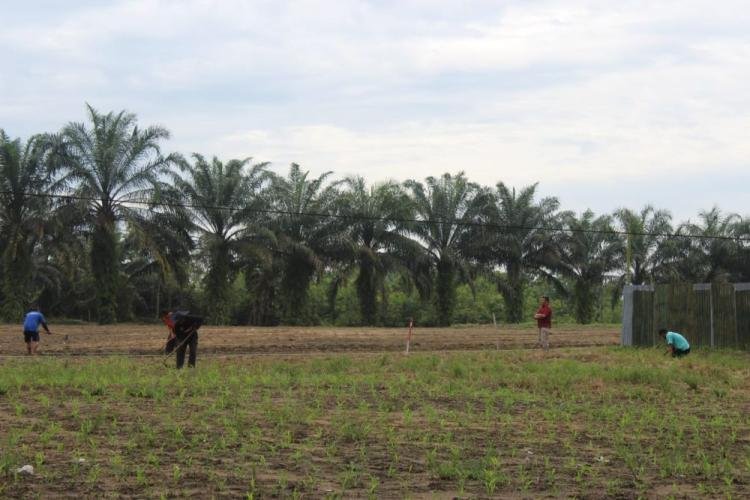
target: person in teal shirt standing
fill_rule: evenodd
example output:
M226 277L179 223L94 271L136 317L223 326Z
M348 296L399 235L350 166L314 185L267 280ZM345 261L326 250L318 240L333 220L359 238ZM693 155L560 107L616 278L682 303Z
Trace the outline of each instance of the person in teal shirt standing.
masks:
M666 339L668 350L667 352L671 353L672 357L681 357L690 353L690 346L686 338L679 333L670 331L666 329L660 329L659 334Z

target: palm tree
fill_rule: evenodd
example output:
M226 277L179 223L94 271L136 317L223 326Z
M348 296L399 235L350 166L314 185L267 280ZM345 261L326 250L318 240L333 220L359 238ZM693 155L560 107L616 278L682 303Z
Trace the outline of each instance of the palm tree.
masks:
M71 179L76 182L75 191L77 195L90 200L89 221L92 227L90 259L96 287L99 323L110 323L117 319L116 297L120 279L119 245L117 222L122 221L137 221L136 213L144 209L132 203L143 203L164 187L159 178L168 172L170 165L178 158L174 155L162 156L159 143L170 135L163 127L154 126L143 129L138 127L135 115L125 112L102 114L87 104L90 127L83 123L71 123L63 129L62 136L66 144L66 152L60 159L61 164L67 168Z
M281 318L282 310L282 305L278 299L281 279L283 272L283 261L276 256L273 252L268 250L276 247L277 241L275 235L271 234L267 245L255 244L246 246L244 250L242 264L245 280L245 286L250 299L247 321L251 325L273 326L278 324Z
M309 172L301 170L300 166L293 163L287 177L275 177L271 187L272 207L276 214L271 225L276 237L274 248L277 256L281 261L281 275L280 286L283 298L282 319L286 324L298 324L305 321L308 290L316 271L322 270L329 263L342 260L351 253L351 245L344 235L344 225L340 219L333 218L338 190L338 183L325 184L332 172L326 172L315 178L309 178Z
M185 177L175 174L173 180L176 193L189 204L192 215L191 229L199 233L199 246L206 263L205 287L206 307L212 323L225 324L230 320L230 288L239 268L244 248L256 240L261 231L260 224L266 214L258 212L267 207L266 191L272 178L266 169L267 163L250 164L251 159L233 159L223 163L215 157L209 162L201 155L193 154L194 164L181 160L180 167Z
M646 205L639 213L626 208L617 209L614 214L615 219L619 222L621 230L626 233L625 238L625 273L621 280L621 284L631 284L640 285L652 281L660 272L660 262L661 256L658 251L660 247L660 242L664 239L664 235L672 232L670 212L663 210L656 210L652 205Z
M353 260L358 270L356 281L356 287L360 310L361 320L364 325L374 325L377 321L377 296L379 291L385 301L384 279L389 271L403 266L405 260L414 257L422 248L407 235L407 220L413 217L408 197L399 185L393 182L388 182L368 187L363 177L349 177L344 182L347 189L341 194L340 201L342 212L350 216L347 234L354 244L356 253Z
M56 203L46 217L44 229L34 246L39 249L34 254L36 272L34 280L42 291L38 301L51 314L72 318L84 318L90 321L96 311L95 290L88 253L90 234L90 225L86 222L89 210L86 200L63 199L60 203Z
M3 300L2 315L5 320L17 321L38 291L31 286L35 268L34 261L35 243L43 236L49 214L53 206L53 201L45 196L55 191L55 181L49 159L54 140L51 136L39 135L30 138L25 144L19 139L11 140L4 131L0 128L0 244L2 248L2 288Z
M566 230L558 239L558 254L555 267L572 285L572 295L575 306L574 315L579 323L586 324L592 322L596 297L596 293L603 285L606 274L622 266L623 248L622 242L612 228L612 217L605 215L597 217L588 209L578 219L573 213L566 213L562 215Z
M181 207L155 206L147 214L138 214L138 218L128 225L122 248L125 277L132 291L132 295L137 298L145 315L158 318L162 305L162 298L167 297L168 309L172 307L172 298L176 295L177 300L184 304L185 295L184 291L189 285L188 280L189 266L194 243L190 233L193 225L189 212Z
M413 180L406 181L405 185L411 193L415 211L420 222L411 226L410 231L423 244L431 268L435 272L436 292L436 305L439 325L450 325L455 302L456 280L458 276L468 277L470 248L475 242L475 232L470 224L478 221L486 211L489 201L489 195L476 184L469 182L464 173L460 172L455 177L447 173L440 178L428 177L423 184Z
M503 267L506 275L498 281L498 287L506 305L506 320L511 323L517 323L524 320L524 290L531 273L538 272L545 274L540 270L550 265L554 251L554 246L547 229L553 222L560 202L555 198L544 198L536 202L534 198L538 184L529 185L517 193L515 188L509 188L500 181L495 194L495 203L490 220L499 227L489 239L490 246L482 251L492 264L498 264Z
M730 279L734 282L750 282L750 218L746 217L733 224L732 230L732 234L736 239L736 251L732 263L732 273Z
M703 283L717 281L727 281L731 278L733 265L741 248L736 237L737 229L741 228L742 220L738 214L723 214L715 207L710 210L700 212L697 223L689 221L680 225L675 233L679 236L664 241L661 251L672 280L681 280L694 283Z

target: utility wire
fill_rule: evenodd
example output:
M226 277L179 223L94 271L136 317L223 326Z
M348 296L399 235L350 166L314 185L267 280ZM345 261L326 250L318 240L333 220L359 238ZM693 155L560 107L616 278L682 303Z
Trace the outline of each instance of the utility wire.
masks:
M500 230L509 230L546 231L564 233L603 234L622 236L649 236L667 238L674 238L744 242L750 243L750 237L738 237L732 236L652 232L630 231L610 229L577 228L548 226L529 226L483 222L461 219L453 219L441 217L435 219L399 218L370 216L362 214L351 214L312 212L301 212L278 209L242 208L218 205L207 205L161 201L150 201L122 198L111 199L112 203L137 205L149 207L161 207L229 211L242 211L255 214L325 218L356 221L393 222L428 225L446 224L485 228ZM88 196L46 193L23 193L24 196L79 201L100 202L98 198ZM0 195L16 194L9 191L0 191Z
M204 351L200 352L200 358L272 358L326 356L333 354L363 357L403 352L403 346L399 344L394 344L390 346L380 346L370 350L357 350L356 346L337 349L317 347L303 351L285 350L271 351L260 351L250 348L238 350L218 351ZM71 351L55 350L45 350L40 357L47 358L75 360L90 358L124 357L133 358L162 358L166 355L154 348L152 353L125 350L113 351ZM531 341L525 343L521 340L514 343L502 344L498 347L489 340L484 343L477 343L476 347L448 346L441 348L428 348L413 352L424 354L449 352L454 353L471 353L483 351L535 350L537 346ZM609 346L618 344L612 343L590 341L560 346L567 349ZM0 359L25 359L32 363L36 357L18 353L2 353ZM205 332L203 336L212 334Z

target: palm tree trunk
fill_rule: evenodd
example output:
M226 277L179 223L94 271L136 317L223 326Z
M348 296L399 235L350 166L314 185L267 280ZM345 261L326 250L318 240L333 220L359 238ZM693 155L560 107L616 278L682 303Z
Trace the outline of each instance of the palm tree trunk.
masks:
M31 253L18 231L14 231L3 253L3 295L2 316L6 321L15 322L22 318L29 301L29 283L32 265L31 260Z
M584 280L577 280L574 286L575 315L577 322L581 324L587 324L591 323L594 314L594 310L596 299L595 287L590 283Z
M160 288L161 278L158 274L157 277L156 289L155 298L155 316L158 320L161 310L160 312Z
M211 324L228 324L231 315L229 298L230 260L229 249L225 242L220 242L211 248L211 253L210 257L211 261L209 271L206 277L206 314Z
M438 324L441 326L447 326L451 324L453 311L455 306L455 269L452 261L448 258L443 257L437 264L437 306Z
M376 284L375 268L372 259L369 255L361 255L359 263L359 273L356 282L356 286L360 309L361 319L362 324L371 326L376 324L377 314L377 302L376 297L377 291Z
M314 274L315 269L304 257L296 259L294 255L287 260L285 267L286 267L281 285L284 295L284 307L283 320L284 324L293 325L300 325L306 322L305 308L307 304L309 286Z
M524 319L524 281L522 276L520 266L510 265L507 268L507 282L505 286L501 286L501 290L506 308L506 320L510 323L521 323Z
M91 264L96 287L98 320L100 324L108 324L116 321L117 304L118 266L118 254L114 215L106 213L100 213L97 217L93 231L91 251Z

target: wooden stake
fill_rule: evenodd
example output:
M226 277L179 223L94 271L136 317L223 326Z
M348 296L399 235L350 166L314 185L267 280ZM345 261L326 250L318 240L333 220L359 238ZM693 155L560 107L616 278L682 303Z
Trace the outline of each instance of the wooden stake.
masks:
M494 312L492 313L493 323L494 327L497 328L497 325L495 313ZM499 350L499 336L496 342L496 350Z
M413 318L410 318L409 323L408 333L407 336L406 349L405 354L409 355L410 351L410 344L412 336L413 324Z

